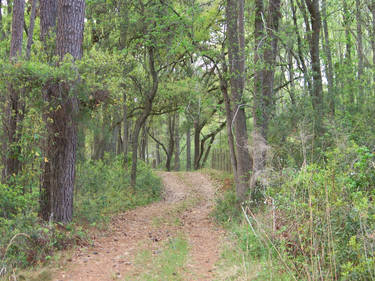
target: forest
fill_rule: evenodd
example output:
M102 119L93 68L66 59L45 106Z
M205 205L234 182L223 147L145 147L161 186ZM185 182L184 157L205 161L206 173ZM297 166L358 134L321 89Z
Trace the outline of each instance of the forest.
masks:
M85 280L147 280L375 280L375 0L0 0L0 280ZM101 235L110 236L125 231L134 231L134 238L113 238L132 258L118 262L118 269L108 269L111 275L89 279L69 267L69 263L94 264L74 254L64 258L67 252L85 249L102 258L103 265L96 268L104 272L114 254L97 252L95 245L111 245ZM132 252L130 244L142 243L142 251Z

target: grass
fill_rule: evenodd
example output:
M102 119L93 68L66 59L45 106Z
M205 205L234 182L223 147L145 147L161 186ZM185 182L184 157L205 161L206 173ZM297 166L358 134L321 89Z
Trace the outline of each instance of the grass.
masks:
M171 238L163 245L162 249L156 252L153 252L149 249L142 250L138 255L135 262L137 270L141 274L130 277L124 280L139 280L146 281L183 280L184 272L184 267L189 251L188 241L181 235Z

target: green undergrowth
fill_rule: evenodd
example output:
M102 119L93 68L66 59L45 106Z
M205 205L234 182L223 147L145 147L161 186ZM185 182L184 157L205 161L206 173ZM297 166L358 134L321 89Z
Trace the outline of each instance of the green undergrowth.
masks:
M0 184L0 277L9 275L15 269L17 270L48 263L54 260L56 251L70 248L76 245L90 245L90 230L103 229L110 220L111 215L159 200L161 191L161 182L144 163L139 163L137 184L134 189L130 187L130 175L123 167L121 157L112 158L108 155L102 160L78 163L76 177L76 186L74 208L74 218L72 223L64 225L50 222L43 222L38 216L39 187L35 186L25 193L22 187L11 187Z
M357 145L353 142L345 142L325 153L325 161L319 165L313 164L297 169L286 168L278 172L269 171L262 176L267 179L262 187L260 182L258 188L263 198L256 203L248 201L241 210L236 204L234 188L219 192L216 207L212 214L217 222L223 224L228 232L228 245L223 248L221 263L222 276L226 276L223 280L375 280L375 154L366 147ZM232 212L237 208L238 212Z
M77 166L77 193L75 203L75 215L77 220L83 223L88 223L95 226L99 226L105 224L110 219L109 215L128 210L138 206L145 205L160 199L161 193L161 183L159 178L155 176L151 170L145 163L140 161L138 165L137 183L134 189L130 187L130 175L128 171L124 170L122 157L118 157L114 159L106 155L103 160L85 162Z

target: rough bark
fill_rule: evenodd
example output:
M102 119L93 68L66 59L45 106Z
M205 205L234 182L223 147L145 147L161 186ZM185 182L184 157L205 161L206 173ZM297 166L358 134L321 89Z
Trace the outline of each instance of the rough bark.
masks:
M264 12L263 0L257 0L255 26L256 31L255 44L255 59L257 64L255 79L255 102L253 116L254 116L253 149L253 163L254 177L257 177L257 174L264 169L266 162L266 149L267 145L269 121L275 109L274 82L276 59L278 44L278 39L276 35L278 29L280 16L280 0L270 0L266 17L267 26L264 26L263 16ZM253 178L252 183L256 183L255 178Z
M77 125L76 120L78 109L78 102L74 92L75 85L68 84L67 82L51 83L46 94L49 103L55 110L48 112L48 117L54 122L47 122L48 138L47 151L49 166L49 175L45 178L47 186L46 189L50 192L48 205L50 206L49 217L56 221L66 223L71 221L73 216L73 203L75 172L75 167L77 144ZM74 60L79 60L82 55L82 48L85 10L85 0L58 0L57 7L57 22L56 51L61 60L68 54L72 56ZM50 24L48 29L54 25Z
M47 135L45 139L42 143L42 148L45 159L42 164L42 173L40 182L40 206L39 215L46 221L50 219L51 212L52 208L52 192L51 188L52 188L50 181L51 177L51 164L49 160L50 157L49 152L49 144L53 142L53 136L50 134L48 134L50 122L47 121L49 117L47 111L43 115L43 120L47 130ZM54 0L40 0L40 38L43 43L44 49L47 53L48 39L53 31L54 33L55 31L57 12L57 2ZM43 98L46 103L50 102L49 101L49 94L51 90L49 84L44 87L43 92ZM55 51L53 48L53 54Z
M251 168L252 164L248 148L248 139L246 123L246 117L243 102L244 74L243 65L244 61L243 38L244 34L243 13L243 0L237 1L231 0L227 0L226 16L227 26L228 56L229 62L231 94L234 107L233 122L234 124L236 151L238 178L236 185L237 200L242 201L246 200L246 194L249 188L248 186Z

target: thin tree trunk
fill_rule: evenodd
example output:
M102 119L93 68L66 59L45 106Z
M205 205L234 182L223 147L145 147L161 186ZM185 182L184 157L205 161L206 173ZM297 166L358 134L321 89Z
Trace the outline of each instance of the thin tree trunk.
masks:
M26 52L26 58L27 60L30 59L31 48L33 43L33 36L35 23L36 13L36 9L38 0L32 0L32 5L30 17L30 24L28 32L28 38Z
M353 68L352 61L352 44L351 25L352 21L351 17L351 13L347 5L347 1L343 0L343 17L345 32L345 39L346 43L345 54L345 58L344 62L346 75L345 76L345 88L347 88L347 90L349 97L349 107L352 107L354 104L354 87L353 89L354 80L352 66Z
M124 163L124 167L127 168L127 162L128 164L127 158L129 143L129 128L128 115L127 100L127 96L125 91L124 89L123 98L123 147Z
M171 163L174 152L175 146L175 129L176 119L176 115L172 113L173 114L169 114L168 119L168 125L167 129L168 139L168 150L166 163L166 167L167 171L170 171L171 169Z
M174 139L175 143L174 160L174 169L175 171L179 171L180 169L180 145L179 126L179 114L177 111L175 114L176 118L175 123L175 135Z
M0 41L4 39L5 35L3 28L2 10L2 0L0 0Z
M320 53L319 44L320 40L321 20L319 2L319 0L305 0L308 10L310 14L311 26L312 33L309 37L309 42L310 52L312 67L313 86L312 99L312 103L315 115L315 127L316 131L315 133L316 137L322 131L323 106L324 106L323 101L321 68L320 59Z
M335 114L335 94L333 76L333 70L332 55L329 36L328 26L327 19L326 0L322 0L322 10L323 22L324 40L323 45L326 58L326 75L328 83L329 106L329 110L332 116L336 115Z
M228 69L224 53L222 55L222 65L223 73L220 77L220 84L222 95L223 93L225 107L226 117L226 124L228 141L229 151L232 169L234 176L235 182L237 183L239 182L238 178L237 169L237 162L235 149L234 142L234 138L232 130L233 116L233 112L232 110L230 98L228 94L228 83L226 77L228 77Z
M195 120L194 123L194 168L193 166L194 170L200 169L199 168L199 164L200 146L200 136L201 128L199 122L199 120Z
M191 128L189 124L187 129L186 136L186 170L189 171L191 170Z
M364 65L363 61L364 61L362 31L362 23L361 8L361 4L360 0L356 0L356 19L357 39L357 50L358 60L358 70L357 77L359 85L359 99L363 99L364 90L363 89L363 77ZM364 102L364 100L359 100L357 101L358 105L362 102Z
M11 175L17 175L21 167L19 159L20 148L18 142L20 137L19 126L21 111L19 97L20 91L17 87L17 85L10 85L8 87L8 93L5 114L4 131L6 135L3 145L4 159L3 181L7 181ZM11 62L15 63L22 54L23 30L24 20L25 0L15 0L13 4L12 29L11 37L10 56Z
M154 48L150 46L148 49L149 65L149 69L151 76L152 82L152 86L147 98L145 104L143 111L139 117L137 118L136 123L134 129L132 141L132 157L131 180L131 186L134 188L136 184L137 166L137 162L138 142L140 130L146 121L152 109L152 104L157 92L158 88L158 75L155 69L155 56L154 52L155 52Z
M373 84L374 86L375 84L375 70L374 72L375 66L375 0L372 0L371 3L371 8L370 6L372 17L372 21L371 34L371 38L372 56L372 60L373 76ZM375 87L373 86L374 92L374 96L375 94Z

